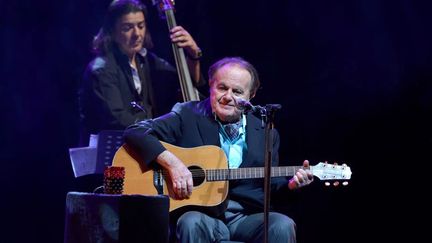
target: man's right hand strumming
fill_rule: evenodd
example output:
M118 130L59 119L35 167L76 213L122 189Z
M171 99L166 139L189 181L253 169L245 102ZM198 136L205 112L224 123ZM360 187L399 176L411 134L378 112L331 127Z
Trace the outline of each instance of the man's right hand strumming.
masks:
M169 178L167 178L167 184L169 195L172 198L177 200L188 199L192 193L193 187L193 181L191 173L181 160L172 153L166 150L160 154L155 160L169 173Z

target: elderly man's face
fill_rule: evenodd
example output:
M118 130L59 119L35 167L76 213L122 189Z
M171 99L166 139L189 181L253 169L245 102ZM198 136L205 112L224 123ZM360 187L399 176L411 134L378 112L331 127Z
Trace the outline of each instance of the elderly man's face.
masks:
M247 100L252 98L250 93L251 85L251 76L249 72L238 65L234 64L227 64L216 71L210 84L210 95L212 111L215 113L222 122L235 122L239 120L241 115L241 110L236 105L236 99L241 98Z

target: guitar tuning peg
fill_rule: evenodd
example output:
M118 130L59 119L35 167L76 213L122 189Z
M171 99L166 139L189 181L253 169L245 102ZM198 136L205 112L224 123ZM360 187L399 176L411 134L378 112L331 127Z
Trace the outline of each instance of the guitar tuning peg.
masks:
M325 184L324 182L325 186L330 186L330 182L325 182Z
M340 183L338 182L340 181L335 181L333 184L333 186L337 187Z
M344 181L342 184L344 186L346 186L350 183L348 181Z

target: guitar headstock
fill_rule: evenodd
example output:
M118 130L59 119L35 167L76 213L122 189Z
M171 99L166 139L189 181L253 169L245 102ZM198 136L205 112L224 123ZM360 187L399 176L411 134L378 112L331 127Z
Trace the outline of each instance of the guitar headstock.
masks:
M348 181L351 177L351 173L352 174L350 167L345 164L341 165L335 164L329 164L326 162L321 162L314 166L311 166L311 168L313 175L324 181L330 181L328 180L334 181L332 185L337 186L339 185L339 181L345 181L341 184L344 185L344 186L348 184L347 179ZM326 182L325 185L329 186L331 182Z

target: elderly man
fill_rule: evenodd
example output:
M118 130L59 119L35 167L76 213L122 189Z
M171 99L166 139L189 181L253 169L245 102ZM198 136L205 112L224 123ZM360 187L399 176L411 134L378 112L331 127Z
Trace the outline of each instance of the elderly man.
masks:
M221 147L227 156L229 163L229 168L250 167L262 167L264 163L265 132L261 125L261 120L249 113L245 115L237 104L238 99L249 100L254 97L260 83L257 72L250 63L239 57L222 58L210 67L209 72L210 97L203 101L196 101L176 104L170 113L158 118L135 124L128 128L125 133L125 142L138 153L148 166L157 163L168 173L170 179L168 183L169 193L173 199L180 200L189 198L193 193L193 181L192 174L186 164L163 146L160 141L183 147L189 148L204 145L215 145ZM178 218L176 226L176 236L180 242L217 242L231 240L249 242L262 242L264 237L263 203L264 195L263 183L262 179L231 180L228 196L227 207L221 215L210 215L198 210L185 212ZM293 220L286 215L271 211L269 215L269 242L296 242L295 224ZM298 188L309 184L313 179L312 173L306 169L299 169L290 181L283 177L272 179L272 191L280 193L287 193ZM273 167L278 164L279 135L276 133L272 140L274 154L272 160ZM303 167L308 168L310 163L304 160Z

